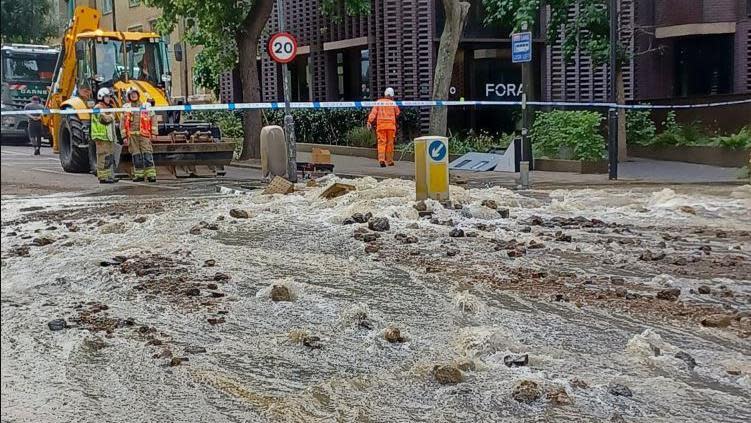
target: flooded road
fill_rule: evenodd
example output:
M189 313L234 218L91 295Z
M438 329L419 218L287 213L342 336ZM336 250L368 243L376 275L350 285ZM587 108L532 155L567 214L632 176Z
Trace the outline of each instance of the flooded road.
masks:
M329 201L318 197L332 179L288 196L238 195L230 191L186 197L78 197L2 198L2 422L102 421L257 422L406 422L513 421L747 422L751 414L751 187L627 188L514 192L502 188L472 189L452 188L453 204L414 203L412 182L364 178L352 181L358 190ZM389 219L387 231L374 231L364 222L366 213ZM65 319L65 328L54 327L54 319Z

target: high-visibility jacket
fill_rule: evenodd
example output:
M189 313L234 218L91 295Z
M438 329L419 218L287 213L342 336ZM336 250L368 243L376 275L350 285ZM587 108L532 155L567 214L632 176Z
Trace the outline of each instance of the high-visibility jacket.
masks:
M144 107L139 113L140 119L140 123L139 134L144 137L150 137L152 132L152 120L153 113ZM132 112L125 112L124 114L125 120L124 124L126 137L131 135L131 118Z
M114 142L109 126L113 125L112 121L113 117L108 115L93 114L90 120L90 133L91 139L96 140L103 141L107 141ZM102 121L109 121L109 124ZM96 105L99 107L99 104Z
M386 103L388 104L375 106L371 111L368 118L368 122L371 124L376 123L376 128L380 130L385 129L396 129L396 118L399 116L400 112L399 108L393 100L384 98L377 101L380 103Z

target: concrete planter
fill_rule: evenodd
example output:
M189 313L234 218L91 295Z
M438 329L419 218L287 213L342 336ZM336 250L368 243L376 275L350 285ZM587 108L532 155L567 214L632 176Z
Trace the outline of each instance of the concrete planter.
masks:
M748 164L751 150L737 150L720 147L708 146L650 146L628 145L628 152L629 156L659 160L676 161L709 165L724 167L742 167Z
M535 159L534 164L535 170L539 171L562 172L566 172L584 174L603 174L608 173L608 162L604 160L594 161L573 160L551 159Z

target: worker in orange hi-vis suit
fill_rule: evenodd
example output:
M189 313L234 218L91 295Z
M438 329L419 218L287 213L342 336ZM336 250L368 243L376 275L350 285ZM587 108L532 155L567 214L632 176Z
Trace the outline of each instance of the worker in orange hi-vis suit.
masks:
M396 133L396 120L400 113L399 108L393 100L394 96L394 92L393 88L386 88L383 98L377 101L382 104L374 107L368 117L368 128L371 129L374 122L376 126L378 158L381 167L390 166L394 166L394 148Z

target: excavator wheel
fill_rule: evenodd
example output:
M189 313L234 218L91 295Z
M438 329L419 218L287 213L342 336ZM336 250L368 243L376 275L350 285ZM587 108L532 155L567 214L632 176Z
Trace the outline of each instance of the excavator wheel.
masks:
M82 121L75 115L66 115L61 121L60 134L60 144L59 148L61 165L66 172L73 173L87 173L91 171L90 154L89 149L80 148L76 146L85 143L85 138Z

